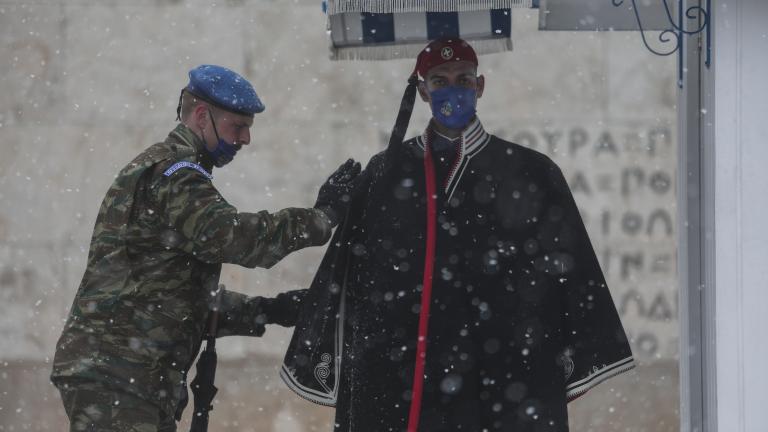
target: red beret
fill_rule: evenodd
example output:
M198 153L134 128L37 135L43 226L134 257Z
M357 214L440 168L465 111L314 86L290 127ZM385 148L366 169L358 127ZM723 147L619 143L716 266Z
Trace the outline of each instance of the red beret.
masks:
M459 38L454 37L452 38L442 38L434 40L427 45L420 53L417 58L417 63L414 71L424 78L430 69L448 62L459 61L464 61L469 62L477 66L478 62L477 56L473 48L465 41Z

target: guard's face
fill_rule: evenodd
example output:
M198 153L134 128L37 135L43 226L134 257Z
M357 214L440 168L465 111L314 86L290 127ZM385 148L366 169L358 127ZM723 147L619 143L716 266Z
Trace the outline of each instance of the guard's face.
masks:
M418 89L422 100L428 103L431 103L430 93L436 90L451 86L455 86L468 88L476 90L477 98L481 98L484 87L484 76L477 76L477 68L473 63L461 61L445 63L430 69L425 78L419 85Z

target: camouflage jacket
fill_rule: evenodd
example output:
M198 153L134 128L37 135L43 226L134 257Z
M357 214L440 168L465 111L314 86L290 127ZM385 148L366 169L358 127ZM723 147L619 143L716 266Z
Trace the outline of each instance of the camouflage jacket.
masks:
M326 217L319 210L290 208L275 212L242 213L224 200L211 182L211 164L198 137L187 126L179 125L165 141L151 146L120 171L102 202L91 241L87 266L62 334L57 344L51 379L58 385L89 381L126 390L157 405L171 415L185 390L184 378L199 348L207 319L209 291L216 289L222 262L249 267L271 267L289 253L305 247L325 244L332 229ZM226 292L223 302L231 307L221 323L218 335L262 335L264 321L258 301L235 292Z

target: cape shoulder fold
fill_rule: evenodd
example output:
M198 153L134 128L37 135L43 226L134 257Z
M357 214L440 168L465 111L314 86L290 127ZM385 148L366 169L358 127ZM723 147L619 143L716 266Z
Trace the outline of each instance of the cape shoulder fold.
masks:
M280 371L280 376L289 388L305 399L326 406L336 406L343 358L344 323L346 318L345 303L352 235L361 219L371 189L386 176L383 151L373 157L366 168L370 177L368 193L362 193L351 202L349 210L334 234L307 293Z
M555 163L547 158L552 194L562 213L559 223L558 247L552 254L553 262L558 263L555 273L565 289L563 294L564 314L563 322L565 341L558 363L563 367L566 379L566 396L568 401L574 400L607 379L633 369L635 364L628 340L595 252L575 201L563 173Z
M300 313L280 371L280 376L289 388L305 399L326 406L336 406L340 381L345 314L345 299L347 287L348 257L350 250L349 236L351 219L349 213L335 233L306 296Z

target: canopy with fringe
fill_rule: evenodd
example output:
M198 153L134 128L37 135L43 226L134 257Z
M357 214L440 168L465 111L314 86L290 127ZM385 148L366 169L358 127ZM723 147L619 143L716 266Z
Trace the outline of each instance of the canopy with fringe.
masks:
M326 3L327 25L330 34L331 58L335 60L382 60L406 58L414 58L429 41L441 37L459 37L471 43L478 54L484 54L511 50L512 9L537 7L538 2L531 0L330 0Z

